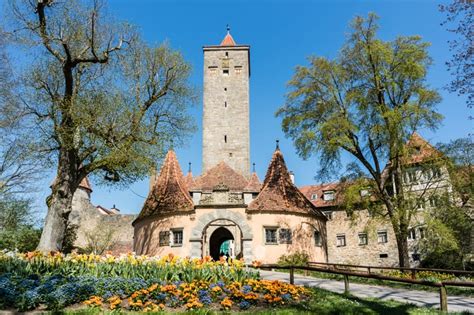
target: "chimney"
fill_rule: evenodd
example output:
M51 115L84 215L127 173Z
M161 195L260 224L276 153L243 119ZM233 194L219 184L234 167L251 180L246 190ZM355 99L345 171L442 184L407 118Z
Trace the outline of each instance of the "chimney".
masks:
M290 171L289 173L291 182L294 184L295 184L295 177L293 171Z

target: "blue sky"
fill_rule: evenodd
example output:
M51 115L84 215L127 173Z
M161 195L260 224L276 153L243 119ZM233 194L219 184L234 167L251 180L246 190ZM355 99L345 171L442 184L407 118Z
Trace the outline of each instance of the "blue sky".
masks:
M315 55L331 58L336 56L350 30L348 24L357 15L366 16L368 12L376 12L380 17L380 37L386 40L394 39L398 35L419 35L432 44L429 50L434 62L429 72L429 84L440 90L443 100L438 109L445 117L443 124L436 132L421 131L422 136L435 143L466 136L474 131L473 121L467 121L468 110L463 99L442 89L451 78L444 63L451 57L447 43L451 36L440 24L444 17L438 10L439 1L420 0L414 1L355 0L351 1L300 1L296 0L262 1L186 1L114 0L109 2L110 12L118 18L138 25L146 41L157 45L166 39L174 49L180 50L193 67L192 82L202 95L203 45L219 44L225 34L227 24L231 25L231 32L237 44L251 44L251 59L252 75L250 83L250 95L251 161L256 163L257 173L263 179L275 145L275 139L279 139L288 166L295 174L297 186L315 183L314 176L319 166L317 158L304 161L298 157L290 140L285 138L281 130L279 119L274 116L275 111L284 103L286 84L293 74L295 66L306 64L306 56ZM139 213L148 191L148 181L143 181L118 191L94 186L93 203L109 207L114 204L125 213ZM176 150L183 170L187 169L188 162L192 162L194 175L201 173L201 132L202 104L201 100L190 110L199 128L184 147ZM41 201L49 193L45 187L40 194Z

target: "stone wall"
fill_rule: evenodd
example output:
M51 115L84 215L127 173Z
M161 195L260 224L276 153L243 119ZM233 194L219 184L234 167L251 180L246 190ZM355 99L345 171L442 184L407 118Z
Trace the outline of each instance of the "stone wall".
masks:
M395 237L390 222L379 219L371 218L367 210L362 210L356 211L353 219L349 218L344 211L327 211L330 220L326 222L328 237L328 261L332 263L370 265L395 266L398 265L398 254ZM387 231L387 243L382 243L378 241L378 232ZM359 233L367 233L367 245L359 245ZM346 246L338 246L336 237L345 235Z
M70 215L70 224L75 227L76 238L74 244L77 249L84 249L87 245L87 241L86 234L108 231L112 231L113 245L109 250L116 254L132 252L133 248L133 230L132 223L137 215L123 215L119 214L111 215L105 215L100 213L94 205L90 201L90 194L88 190L80 188L75 193L72 204L72 211Z

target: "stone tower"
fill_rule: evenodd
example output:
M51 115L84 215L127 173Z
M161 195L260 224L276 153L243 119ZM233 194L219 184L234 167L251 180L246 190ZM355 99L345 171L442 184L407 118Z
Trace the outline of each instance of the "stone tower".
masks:
M246 178L250 178L250 154L249 109L250 45L237 45L231 36L228 27L227 34L219 46L203 46L204 58L204 82L203 105L203 173L212 167L223 161Z

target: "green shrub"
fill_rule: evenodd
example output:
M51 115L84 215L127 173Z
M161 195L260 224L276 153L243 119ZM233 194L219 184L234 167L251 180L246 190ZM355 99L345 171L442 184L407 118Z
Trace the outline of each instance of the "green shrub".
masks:
M303 252L295 252L295 253L287 255L283 255L279 257L278 261L278 265L283 266L292 266L290 265L297 266L306 266L309 260L309 256L307 253Z

